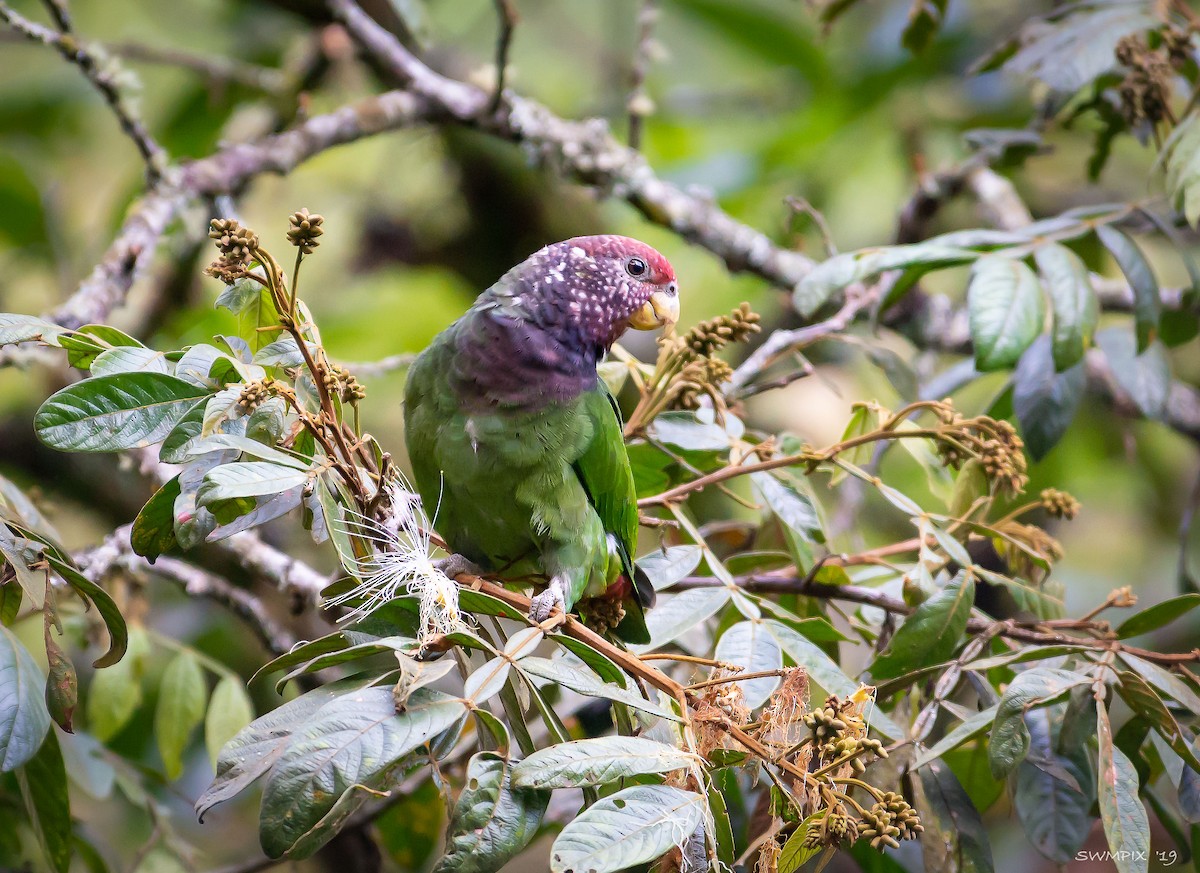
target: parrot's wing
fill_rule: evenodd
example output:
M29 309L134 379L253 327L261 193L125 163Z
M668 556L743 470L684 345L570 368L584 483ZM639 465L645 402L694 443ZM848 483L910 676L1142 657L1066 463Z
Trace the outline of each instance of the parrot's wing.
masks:
M644 607L652 606L655 599L654 589L647 576L634 562L638 524L637 500L633 476L623 436L623 428L619 408L602 381L597 390L587 393L582 408L593 424L593 436L589 445L573 466L605 530L616 538L625 572L631 581L640 604Z

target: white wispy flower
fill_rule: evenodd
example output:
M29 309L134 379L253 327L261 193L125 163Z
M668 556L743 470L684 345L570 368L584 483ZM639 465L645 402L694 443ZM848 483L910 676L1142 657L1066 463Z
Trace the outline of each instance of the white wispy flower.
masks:
M358 585L326 602L330 606L362 599L343 620L364 616L388 601L405 594L418 597L422 640L465 628L459 607L457 585L436 567L431 555L430 523L422 511L417 497L409 488L407 482L402 480L387 485L391 509L389 525L347 510L342 523L342 531L370 544L372 553L354 560L354 566L347 568L359 581Z

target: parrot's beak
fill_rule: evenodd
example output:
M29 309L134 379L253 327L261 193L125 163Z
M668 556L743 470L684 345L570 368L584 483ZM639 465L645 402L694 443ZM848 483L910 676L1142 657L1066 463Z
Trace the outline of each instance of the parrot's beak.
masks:
M631 317L629 322L631 327L640 330L652 330L665 325L677 323L679 316L679 300L677 294L670 295L663 291L655 291L650 297Z

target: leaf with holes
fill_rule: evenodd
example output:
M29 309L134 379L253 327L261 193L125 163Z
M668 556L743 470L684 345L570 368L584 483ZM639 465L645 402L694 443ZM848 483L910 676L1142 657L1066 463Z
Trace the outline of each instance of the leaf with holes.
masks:
M477 752L468 763L466 784L454 805L445 853L435 868L435 873L490 873L499 869L527 846L537 832L549 800L549 792L516 786L513 779L513 766L507 759L493 752Z
M562 743L535 752L515 766L512 777L514 785L525 788L553 789L603 785L627 777L647 774L664 773L691 767L699 762L695 756L674 746L643 737L613 736Z
M403 712L397 712L391 688L369 688L335 697L318 710L291 739L271 771L264 788L260 814L260 840L264 851L270 858L307 856L319 847L308 842L294 853L297 842L329 813L341 797L357 785L372 791L385 787L393 773L413 751L453 725L467 711L464 702L421 688L410 697Z
M552 846L550 870L554 873L611 873L655 860L676 845L680 845L702 824L707 806L703 795L663 785L648 785L631 787L599 800L566 825Z

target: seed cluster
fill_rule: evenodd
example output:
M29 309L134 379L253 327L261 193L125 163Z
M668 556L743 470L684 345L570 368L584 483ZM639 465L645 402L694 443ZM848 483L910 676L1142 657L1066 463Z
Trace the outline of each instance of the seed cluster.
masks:
M256 409L271 396L273 387L270 379L265 381L248 383L243 387L237 402L237 411L242 415L248 415Z
M252 231L243 227L234 219L213 219L210 224L209 238L213 240L222 255L205 269L206 274L219 279L230 286L247 275L248 266L259 243L257 235Z
M1052 488L1047 488L1040 493L1039 498L1041 505L1050 516L1070 520L1075 518L1079 511L1080 507L1079 501L1068 493Z
M322 236L324 232L323 227L324 217L317 213L310 213L306 207L290 215L287 236L290 243L299 249L304 254L310 254L319 244L318 237Z
M338 364L327 362L324 368L323 380L326 389L330 396L338 397L343 403L357 403L366 397L366 389L350 371Z
M942 422L940 438L937 442L937 451L943 466L958 470L971 458L978 458L987 479L996 485L998 491L1011 495L1019 494L1029 482L1023 441L1011 423L985 416L968 419L958 414L949 398L929 405Z
M597 633L602 635L617 627L625 617L626 611L621 601L616 599L603 597L598 597L581 600L578 606L580 616L585 625Z

